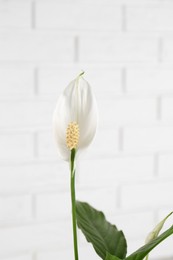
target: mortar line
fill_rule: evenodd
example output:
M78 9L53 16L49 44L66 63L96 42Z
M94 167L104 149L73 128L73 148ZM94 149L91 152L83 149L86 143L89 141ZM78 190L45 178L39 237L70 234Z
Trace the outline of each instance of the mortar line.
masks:
M121 187L122 186L118 185L116 191L116 197L117 195L116 199L116 203L117 209L120 209L121 207Z
M32 217L34 221L36 218L36 198L35 194L32 194Z
M127 31L127 7L124 5L122 5L121 10L122 19L121 28L122 31L125 32Z
M159 63L163 62L163 39L161 36L158 40L158 62L161 62Z
M159 154L157 153L155 153L154 158L154 177L158 177L159 165Z
M122 92L125 93L126 93L127 89L127 71L125 67L123 69L122 67L121 76L121 84Z
M34 70L34 94L37 96L39 92L38 76L39 72L37 67L35 67Z
M31 28L34 29L36 28L36 5L35 0L33 0L31 3Z
M159 95L157 98L157 102L156 100L157 104L156 103L157 108L155 109L157 109L156 114L157 112L157 120L161 120L162 116L162 99Z
M159 212L158 211L160 210L156 209L154 212L154 222L157 223L159 218Z
M123 138L124 134L123 131L123 127L120 127L119 129L119 133L118 140L119 138L119 143L118 148L119 146L119 151L122 151L123 149Z
M35 132L33 134L33 143L34 141L33 150L33 155L35 159L38 158L38 134L39 133Z
M75 63L79 62L79 37L76 35L74 38L74 61Z
M32 254L32 260L37 260L37 252L34 251Z

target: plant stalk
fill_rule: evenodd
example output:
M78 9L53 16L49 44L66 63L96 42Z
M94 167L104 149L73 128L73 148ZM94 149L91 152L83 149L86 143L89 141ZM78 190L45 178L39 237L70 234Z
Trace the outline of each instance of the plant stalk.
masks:
M71 196L72 212L72 218L73 234L74 251L74 259L77 260L78 260L78 248L77 235L77 231L76 214L76 205L75 188L75 165L74 167L75 160L75 156L76 152L75 149L72 149L71 152L70 170L71 172Z

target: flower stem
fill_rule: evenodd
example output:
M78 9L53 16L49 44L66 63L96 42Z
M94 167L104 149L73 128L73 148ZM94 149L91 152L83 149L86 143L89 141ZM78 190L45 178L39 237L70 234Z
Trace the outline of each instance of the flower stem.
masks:
M76 215L76 206L75 189L75 166L74 168L75 156L76 152L75 149L72 149L71 152L71 162L70 166L71 174L71 195L72 211L72 219L73 231L73 235L74 251L74 256L75 260L78 260L78 249L77 236L77 232Z

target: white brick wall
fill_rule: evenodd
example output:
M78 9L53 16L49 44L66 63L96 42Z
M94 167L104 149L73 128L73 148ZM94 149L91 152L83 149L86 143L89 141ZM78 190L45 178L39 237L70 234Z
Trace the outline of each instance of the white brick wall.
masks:
M152 152L165 151L169 151L173 149L173 134L172 136L173 131L173 127L171 126L162 126L158 125L160 126L144 127L127 127L124 131L124 150L128 152L135 151L145 152L154 151Z
M79 50L79 61L86 62L146 62L153 62L157 61L158 47L158 42L157 37L153 37L152 35L145 35L134 33L106 33L108 32L95 34L96 33L88 33L86 32L81 35L79 42L80 45ZM167 52L169 52L169 47L171 44L171 42L168 42L168 48Z
M5 1L1 0L0 3L0 28L5 27L24 28L30 28L31 24L31 5L29 1L14 0L16 1L11 0Z
M60 33L48 31L27 31L20 30L14 31L6 30L3 28L0 32L0 61L9 61L13 60L20 61L41 61L64 62L73 62L73 56L74 38L73 36Z
M167 5L160 4L156 5L148 5L142 6L138 5L131 7L127 7L127 29L130 31L140 31L138 32L144 31L148 32L149 31L155 31L153 32L160 31L164 31L162 32L168 31L172 31L173 29L173 17L172 15L173 9L172 5Z
M39 1L36 5L37 8L36 13L36 26L39 28L55 28L63 30L94 30L121 30L121 23L122 19L121 18L122 14L121 10L121 6L102 4L99 9L96 4L78 4L76 9L76 4L72 3L68 4L53 3L50 5L49 1L43 2ZM47 15L49 18L47 21L45 18Z
M134 93L141 94L148 94L146 93L153 94L157 94L172 93L173 89L172 87L173 85L173 80L172 76L173 72L173 68L170 67L172 66L166 66L158 64L157 66L152 66L140 68L139 66L134 68L131 68L127 69L127 92L130 94L136 94Z
M34 142L33 137L31 133L24 132L13 130L7 131L9 130L2 130L0 136L0 144L1 142L0 150L0 156L1 160L20 159L29 158L33 158L33 147L34 145L33 140Z
M2 65L0 69L0 85L4 87L1 87L0 90L0 95L3 96L10 96L14 97L15 96L17 97L22 96L22 97L26 95L28 96L33 94L34 93L33 82L34 78L33 80L34 75L33 74L33 70L28 68L17 68L17 65L15 69L15 65L12 67L9 66L6 68Z
M92 146L83 156L77 166L77 198L89 202L97 208L105 211L108 219L124 230L129 242L129 253L139 247L155 223L173 209L172 197L173 175L173 6L172 0L47 0L0 0L0 246L0 260L40 260L73 259L71 225L68 165L57 157L56 149L52 135L52 114L57 98L67 84L83 69L86 73L86 79L90 82L97 97L100 115L98 132ZM79 231L80 258L94 260L99 259L90 246ZM173 238L152 253L151 260L173 256L172 244ZM172 225L172 218L168 224Z

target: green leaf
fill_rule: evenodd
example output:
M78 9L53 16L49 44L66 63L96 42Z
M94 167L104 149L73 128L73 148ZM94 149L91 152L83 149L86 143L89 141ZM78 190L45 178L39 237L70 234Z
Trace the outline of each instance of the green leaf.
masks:
M127 251L127 247L126 240L122 231L117 231L119 230L115 226L106 221L104 214L102 212L98 211L86 203L77 201L76 204L77 222L78 226L82 231L86 238L88 242L91 242L96 252L101 258L105 260L106 256L106 252L107 252L120 258L125 258Z
M137 251L133 253L125 259L128 260L140 260L144 259L145 256L160 243L168 237L173 234L173 226L171 226L171 227L159 236L148 243L142 247L137 250ZM106 260L114 260L110 258L109 258Z
M110 254L107 252L106 257L106 259L104 260L123 260L121 259L116 256L114 256Z

